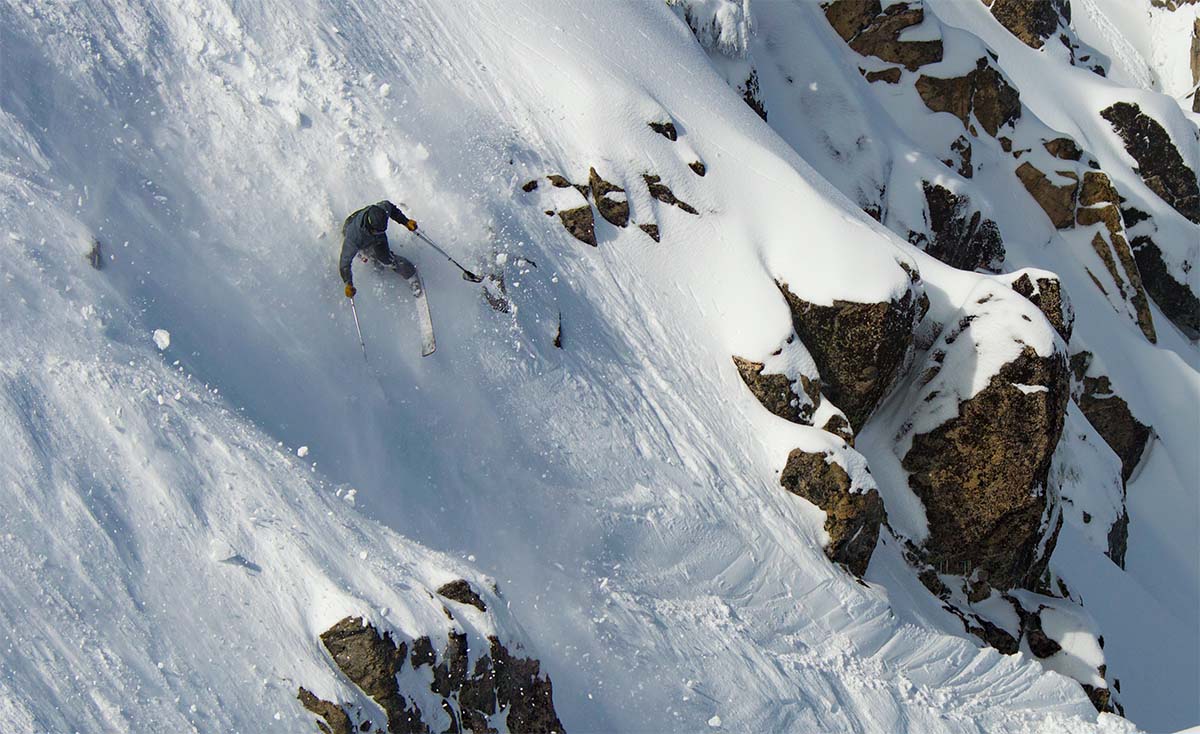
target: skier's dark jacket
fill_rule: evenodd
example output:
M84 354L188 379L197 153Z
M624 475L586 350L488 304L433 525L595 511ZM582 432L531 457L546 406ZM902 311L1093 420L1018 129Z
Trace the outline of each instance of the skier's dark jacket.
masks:
M339 272L344 283L352 285L353 281L351 268L356 255L363 251L385 265L392 265L393 256L388 246L388 241L385 232L371 232L367 225L367 212L374 208L382 209L389 218L405 226L409 220L401 210L389 201L385 200L359 210L348 216L343 225L344 240L339 261Z

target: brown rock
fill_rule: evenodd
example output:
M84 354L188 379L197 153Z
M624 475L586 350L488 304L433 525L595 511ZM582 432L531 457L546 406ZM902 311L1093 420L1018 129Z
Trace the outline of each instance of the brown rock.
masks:
M1156 342L1156 333L1151 314L1138 271L1127 242L1121 234L1111 234L1111 244L1097 231L1091 242L1093 249L1104 263L1114 281L1121 297L1129 302L1134 308L1136 322L1147 339L1152 343ZM1123 278L1117 266L1118 259L1129 281ZM1098 211L1094 209L1081 209L1080 213Z
M534 179L527 182L521 187L524 192L531 192L537 189L539 183L537 179Z
M643 178L652 197L664 203L674 205L691 214L696 215L699 213L690 205L676 197L669 187L661 183L661 179L659 176L650 174L643 174Z
M808 500L826 512L825 528L831 538L825 552L831 560L844 564L857 576L861 577L866 571L878 537L879 526L886 518L882 501L875 489L865 493L852 493L849 476L840 464L827 460L826 454L804 452L798 449L792 451L779 480L785 489Z
M922 4L906 3L895 3L876 15L850 39L846 39L851 48L863 55L875 56L885 61L902 65L910 71L915 70L924 65L941 61L943 52L942 40L922 41L901 41L900 36L905 29L921 24L925 18ZM852 19L851 24L856 24L862 11L856 8L848 14ZM826 10L828 19L830 10L842 3L836 3ZM875 3L870 9L878 7L880 3Z
M381 637L374 627L355 617L346 617L321 635L322 642L341 672L375 701L384 711L387 717L389 730L394 733L424 732L428 730L421 717L421 712L415 705L410 709L404 697L400 694L396 678L406 657L406 647L403 642L397 646L386 631Z
M1167 203L1192 222L1200 224L1200 184L1195 173L1186 165L1166 131L1157 121L1142 112L1139 105L1119 102L1102 111L1101 115L1110 123L1123 140L1126 151L1137 161L1139 174L1147 186Z
M961 176L968 179L973 177L972 156L972 147L969 140L964 136L959 136L950 146L952 152L957 155L959 159L959 163L956 169ZM947 163L953 168L952 162Z
M825 431L838 436L847 442L849 446L854 447L854 432L846 418L839 414L833 414L821 428Z
M1043 540L1042 522L1048 502L1044 487L1052 456L1061 433L1068 396L1067 367L1060 354L1043 357L1027 346L1017 358L1005 365L982 391L959 405L958 415L929 432L917 435L901 464L910 474L910 484L925 506L931 533L925 547L936 567L986 571L991 585L1000 589L1034 586L1047 566L1052 542L1040 556L1037 551ZM1015 384L1045 386L1046 391L1024 392ZM1058 527L1049 530L1053 540Z
M845 414L855 432L859 431L896 377L911 344L916 304L911 290L899 301L867 304L835 300L832 306L821 306L807 302L794 295L784 283L777 283L788 304L796 332L816 363L825 393Z
M624 194L625 190L601 178L593 166L589 171L589 186L594 199L602 217L611 224L620 227L627 226L629 219L629 203L622 197L614 197L610 194Z
M482 612L487 612L486 604L479 595L465 579L459 579L447 583L436 591L439 595L456 602L473 606Z
M552 174L546 177L555 188L570 188L574 186L564 177L558 174Z
M1043 313L1065 342L1069 342L1072 333L1074 316L1066 301L1060 282L1056 279L1048 278L1037 278L1036 287L1027 273L1022 275L1012 283L1012 288L1037 306Z
M706 176L706 167L704 163L698 160L688 164L689 168L697 175L701 177Z
M969 127L972 112L989 135L996 137L1000 127L1015 122L1021 113L1019 94L988 61L986 57L981 57L977 62L976 69L963 77L941 78L922 75L916 82L916 89L927 107L936 112L947 112L958 117L965 127Z
M649 122L648 126L671 141L676 141L678 136L676 128L673 121L669 121L663 122Z
M868 82L884 81L889 84L896 84L901 80L902 70L898 67L891 67L878 71L870 71L865 73L865 77Z
M318 727L325 734L352 734L354 728L350 718L343 708L331 702L323 700L302 686L298 690L297 698L307 710L324 720L316 722Z
M870 25L875 18L883 11L879 0L838 0L825 5L824 10L827 20L843 40L848 42Z
M1062 649L1060 644L1046 635L1042 627L1039 608L1038 612L1024 613L1018 609L1022 622L1022 633L1035 657L1042 659L1050 657Z
M1140 460L1151 435L1151 428L1137 420L1130 411L1127 402L1115 393L1107 376L1084 376L1081 380L1082 390L1077 401L1082 413L1122 461L1122 480L1128 481Z
M655 242L660 242L660 234L658 225L654 224L642 224L638 227L643 231Z
M783 374L763 374L764 364L733 356L733 361L743 381L755 397L768 411L781 418L798 424L811 425L811 415L816 406L812 400L805 400L793 390L793 381Z
M1088 207L1100 204L1110 204L1115 205L1119 203L1119 196L1109 177L1104 172L1094 171L1085 171L1079 191L1079 206ZM1118 211L1118 228L1121 226Z
M994 17L1008 30L1028 46L1037 49L1042 47L1046 39L1056 34L1060 25L1069 26L1071 16L1069 0L984 0L984 4L989 6Z
M1079 161L1082 156L1082 151L1072 139L1065 137L1061 137L1042 142L1045 149L1054 157L1064 160Z
M1066 177L1077 179L1074 183L1063 186L1056 186L1039 170L1030 163L1025 161L1014 172L1025 188L1046 213L1057 229L1067 229L1075 224L1075 204L1078 187L1077 175L1072 172L1058 172Z
M581 241L594 247L598 246L595 235L594 220L591 206L586 204L584 206L568 210L559 211L558 215L563 225L572 236Z
M1108 548L1106 554L1119 568L1125 569L1125 558L1127 550L1129 516L1127 510L1123 509L1120 517L1110 526L1107 536Z
M554 709L552 684L549 678L540 675L539 662L533 659L515 657L494 637L490 637L491 657L493 662L497 701L501 707L508 708L507 724L510 731L537 734L563 733L565 730Z

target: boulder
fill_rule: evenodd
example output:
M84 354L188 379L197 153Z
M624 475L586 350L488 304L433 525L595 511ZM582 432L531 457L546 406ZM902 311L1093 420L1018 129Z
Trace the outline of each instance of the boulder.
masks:
M830 306L817 305L803 300L791 292L786 284L776 282L791 311L795 331L813 358L823 382L821 389L845 414L855 432L859 431L898 375L912 342L919 301L912 288L899 300L877 303L860 303L837 300Z
M983 218L978 210L972 211L969 198L964 195L956 195L947 188L925 181L923 185L927 206L927 221L930 236L920 235L909 236L911 241L932 256L956 268L967 270L982 269L997 273L1004 262L1005 251L998 227L993 220Z
M466 580L458 579L447 583L436 590L439 595L456 602L472 606L483 612L487 612L486 604L479 595Z
M1022 273L1012 284L1012 288L1037 306L1064 341L1069 343L1072 332L1074 319L1074 312L1058 279L1053 277L1039 277L1032 280L1028 273Z
M661 183L661 177L650 174L643 174L643 178L652 197L664 203L676 206L684 211L694 215L698 214L697 210L689 204L677 198L673 193L669 187Z
M781 485L790 492L806 499L827 513L824 528L830 537L825 553L831 560L843 564L855 575L861 577L866 571L877 540L880 524L887 520L882 501L876 489L865 492L853 492L850 478L844 468L825 453L810 453L796 449L791 452L780 478Z
M346 617L322 634L321 640L334 662L345 676L376 702L384 710L390 732L423 732L428 730L417 707L410 708L405 698L400 694L396 676L400 671L407 653L406 644L396 645L387 631L381 635L361 618Z
M1062 429L1069 392L1066 362L1058 352L1043 358L1027 345L1016 358L1004 365L981 391L958 405L958 415L930 431L915 436L902 461L911 486L925 506L930 532L925 548L934 567L966 571L983 570L994 588L1033 587L1044 573L1060 522L1050 529L1044 526L1049 506L1045 485L1052 457Z
M594 218L591 206L587 204L581 207L561 211L557 213L565 229L578 240L594 247L598 246L595 235Z
M629 205L624 189L601 178L593 166L589 171L589 186L592 196L601 215L608 222L619 227L627 226L629 219Z
M1063 160L1079 161L1082 157L1082 151L1078 146L1075 141L1070 138L1064 137L1060 137L1051 140L1043 141L1043 146L1053 157Z
M644 232L655 242L660 242L660 232L657 224L640 224L639 228Z
M1008 30L1028 46L1037 49L1044 45L1045 40L1056 34L1060 25L1070 26L1071 13L1069 0L982 0L989 7L994 17Z
M673 122L669 120L665 122L656 122L654 121L647 123L649 127L666 138L671 141L676 141L678 136L677 130Z
M1014 123L1022 115L1019 94L989 62L986 56L977 60L975 69L963 77L942 78L923 75L916 81L916 89L927 107L936 112L947 112L959 118L965 127L970 129L972 112L989 136L995 137L1002 126Z
M1123 481L1128 481L1140 460L1152 433L1151 428L1134 417L1125 400L1115 393L1108 375L1088 375L1092 356L1090 352L1082 351L1072 355L1071 365L1076 381L1076 401L1084 415L1108 445L1121 460Z
M791 422L811 426L811 417L814 409L820 402L819 385L805 384L805 395L798 394L793 387L794 381L784 374L763 374L764 363L747 360L734 355L733 361L743 381L758 401L769 411L775 415Z
M698 176L702 177L706 175L707 170L705 164L698 160L688 163L689 168Z
M323 720L317 722L318 728L325 734L352 734L354 727L350 717L343 708L331 702L323 700L302 686L298 690L297 698L303 707Z
M1078 188L1078 176L1072 171L1057 171L1058 174L1074 181L1066 185L1054 185L1044 173L1027 161L1021 164L1014 172L1027 191L1035 200L1047 215L1057 229L1068 229L1075 225L1075 205Z
M1200 184L1195 173L1187 166L1164 128L1155 120L1141 111L1139 105L1119 102L1100 112L1124 141L1125 150L1138 162L1137 171L1148 188L1190 221L1200 224Z
M899 39L905 29L921 24L924 20L923 4L902 2L891 4L885 11L878 0L838 0L825 6L826 17L837 33L857 52L865 56L874 56L888 62L899 64L910 70L915 70L924 65L942 61L943 45L941 40L917 41L903 41Z

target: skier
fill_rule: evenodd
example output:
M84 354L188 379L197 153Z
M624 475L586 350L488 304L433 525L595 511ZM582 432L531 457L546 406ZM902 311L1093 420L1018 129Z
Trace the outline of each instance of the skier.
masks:
M343 224L343 242L339 263L339 272L344 283L346 297L353 298L357 292L353 284L352 265L355 257L361 252L380 266L395 270L415 288L419 288L411 280L416 272L414 265L406 259L393 253L389 248L386 230L389 218L404 226L411 232L415 232L418 226L416 221L405 216L401 210L389 201L383 200L352 213Z

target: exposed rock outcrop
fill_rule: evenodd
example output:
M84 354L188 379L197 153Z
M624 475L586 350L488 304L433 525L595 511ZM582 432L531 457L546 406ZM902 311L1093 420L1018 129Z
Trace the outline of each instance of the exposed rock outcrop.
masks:
M1143 113L1138 105L1118 102L1100 113L1114 128L1123 140L1126 151L1137 161L1139 174L1147 186L1167 203L1192 222L1200 224L1200 184L1195 173L1187 166L1164 128L1153 118Z
M819 385L806 384L803 396L793 389L793 380L782 374L764 374L765 363L747 360L734 355L733 360L741 377L751 392L765 408L775 415L795 423L809 425L814 408L820 401ZM815 397L808 393L809 389L815 392Z
M1025 188L1047 215L1057 229L1068 229L1075 225L1075 206L1079 183L1077 174L1073 171L1056 171L1059 176L1069 179L1071 183L1060 185L1053 184L1044 173L1027 161L1023 163L1014 172Z
M883 9L879 0L837 0L825 6L826 17L837 33L858 53L877 57L885 61L902 65L911 71L924 65L941 61L943 49L942 40L916 41L901 41L900 37L905 29L921 24L925 19L922 3L898 2Z
M977 60L975 69L963 77L941 78L923 75L916 81L916 89L927 107L936 112L947 112L959 118L965 127L970 129L972 114L990 136L995 137L1002 126L1014 123L1022 115L1019 94L989 62L986 56Z
M1132 237L1131 243L1134 259L1146 291L1167 317L1192 339L1200 338L1200 300L1188 286L1180 281L1168 270L1161 251L1151 237L1144 235Z
M1074 313L1058 279L1053 277L1039 277L1035 280L1030 278L1028 273L1024 273L1012 282L1013 289L1028 299L1038 307L1065 342L1070 342L1074 320Z
M578 240L594 247L598 246L595 234L595 225L593 213L590 204L585 204L584 206L561 211L557 213L565 229Z
M648 123L648 126L671 141L676 141L678 136L677 130L673 122L669 120L664 122L657 122L653 121Z
M829 307L810 303L793 294L785 283L777 283L791 310L793 327L816 364L823 382L823 388L832 400L845 414L855 432L860 429L897 376L912 343L914 322L918 313L918 299L911 288L900 300L880 303L860 303L836 300Z
M625 190L601 178L593 166L589 171L589 186L592 196L601 215L608 222L619 227L624 227L628 224L630 210Z
M488 637L488 648L472 665L467 634L451 629L440 657L428 636L413 640L411 662L413 670L429 677L428 692L441 697L440 707L452 723L446 731L496 734L489 721L506 721L508 731L547 734L565 731L554 709L552 682L540 672L539 661L514 655L494 636ZM431 730L415 703L410 705L400 691L397 676L406 660L407 644L394 644L389 633L379 634L375 627L358 618L346 617L320 636L341 672L381 706L387 717L387 732L394 734L428 734ZM317 727L328 734L347 734L355 729L370 730L366 721L357 727L345 708L320 699L301 686L298 697L304 707L322 718ZM406 691L415 699L419 691Z
M428 731L420 711L415 705L410 708L408 701L400 694L396 677L404 662L407 652L405 643L396 644L387 632L381 635L361 618L346 617L321 635L321 640L334 662L345 676L361 689L383 709L387 718L388 728L393 734Z
M779 481L785 489L808 500L826 512L827 517L824 526L830 537L826 553L831 560L844 564L854 575L861 576L865 573L877 541L880 525L886 518L882 501L876 489L865 492L853 492L850 477L842 466L823 453L809 453L798 449L791 452Z
M684 211L694 215L698 214L697 210L689 204L677 198L673 193L669 187L661 183L661 177L653 174L643 174L643 178L652 197L664 203L676 206Z
M1068 396L1068 374L1065 361L1058 352L1045 358L1025 346L1019 356L1001 368L984 389L959 405L958 415L928 432L915 436L901 464L910 474L910 484L926 508L931 533L925 546L935 567L986 571L991 585L1001 589L1034 586L1046 568L1059 526L1044 528L1049 502L1044 488L1052 456L1062 430Z
M300 686L297 697L306 710L321 718L317 723L319 730L325 734L352 734L354 727L350 717L343 708L331 702L323 700L305 688Z
M639 228L644 232L655 242L660 242L660 232L657 224L639 224Z
M472 606L483 612L487 612L486 604L479 595L466 580L460 579L446 583L436 590L439 595L456 602Z
M1070 25L1071 13L1069 0L983 0L984 4L989 6L993 16L1015 36L1027 45L1036 49L1041 48L1046 40L1055 34L1061 25Z
M1140 422L1131 412L1126 401L1114 392L1109 376L1089 374L1093 354L1085 350L1072 355L1071 366L1076 382L1075 395L1076 401L1084 415L1108 445L1121 460L1123 481L1128 481L1140 460L1152 433L1150 427Z
M956 268L967 270L983 269L997 273L1003 263L1005 253L999 230L994 221L983 218L979 210L971 211L969 197L957 195L941 185L924 182L923 187L927 205L929 237L922 233L911 233L909 240L932 256Z

